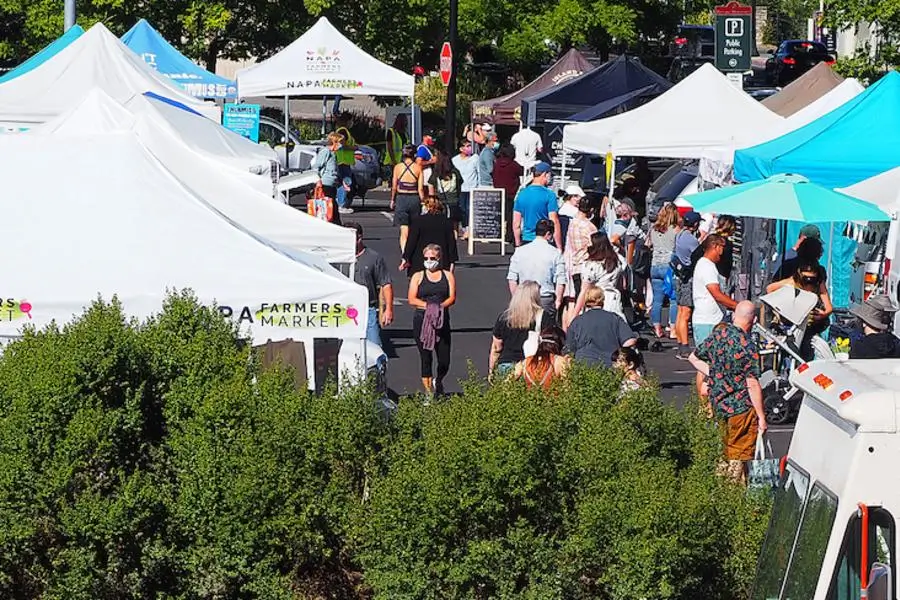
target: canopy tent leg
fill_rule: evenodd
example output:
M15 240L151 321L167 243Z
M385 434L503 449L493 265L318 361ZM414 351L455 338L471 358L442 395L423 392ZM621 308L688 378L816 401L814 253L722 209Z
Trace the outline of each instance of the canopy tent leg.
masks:
M415 92L415 83L411 95L411 109L410 122L411 120L410 129L410 143L416 146L416 115Z
M830 224L829 242L828 246L829 250L828 255L827 271L828 283L828 291L830 299L834 297L833 288L834 281L833 272L834 239L834 224L833 220Z
M290 111L289 96L285 93L284 100L284 123L285 135L284 139L285 153L285 171L290 171L290 162L289 157L290 149L289 145L290 137Z
M606 171L608 175L607 180L607 197L605 221L604 226L608 235L611 231L611 228L614 221L614 214L612 201L613 197L614 184L616 173L616 165L614 156L610 151L605 155L608 162L606 166Z
M560 176L559 189L564 189L566 186L566 165L567 167L566 152L565 137L563 136L561 148L561 165Z

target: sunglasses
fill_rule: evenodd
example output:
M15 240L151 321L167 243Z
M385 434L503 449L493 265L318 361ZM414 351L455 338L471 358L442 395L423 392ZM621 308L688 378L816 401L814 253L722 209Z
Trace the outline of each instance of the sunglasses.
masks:
M801 279L801 283L810 285L819 283L819 278L816 276L801 276L800 281Z

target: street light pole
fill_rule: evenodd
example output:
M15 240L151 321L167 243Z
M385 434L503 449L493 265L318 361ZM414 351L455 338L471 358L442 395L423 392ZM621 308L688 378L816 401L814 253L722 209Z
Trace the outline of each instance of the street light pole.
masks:
M76 0L65 0L64 9L64 31L67 31L75 25L76 19Z
M458 0L450 0L449 13L449 43L452 49L451 72L447 89L445 125L446 125L445 146L446 151L452 156L456 147L456 89L458 57L459 51L457 37L458 5Z

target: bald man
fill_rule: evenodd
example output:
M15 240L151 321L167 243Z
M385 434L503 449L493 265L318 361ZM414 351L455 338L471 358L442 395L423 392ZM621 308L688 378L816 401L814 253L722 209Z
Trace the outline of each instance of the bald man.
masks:
M689 359L691 363L706 380L708 388L708 400L718 417L726 422L723 430L725 453L729 475L744 482L746 477L746 461L753 459L756 437L767 429L761 389L759 382L759 358L758 351L749 334L756 317L756 308L752 302L742 301L735 306L732 324L721 323L713 328L711 335L699 345Z

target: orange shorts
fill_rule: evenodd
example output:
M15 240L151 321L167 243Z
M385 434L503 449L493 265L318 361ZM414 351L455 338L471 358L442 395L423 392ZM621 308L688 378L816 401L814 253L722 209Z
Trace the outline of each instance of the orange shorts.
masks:
M751 409L741 414L727 418L723 426L724 453L727 460L736 460L747 461L753 459L758 431L758 421L755 411Z

